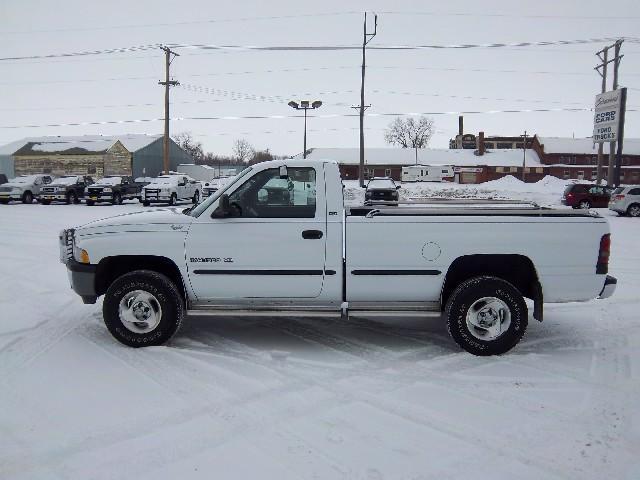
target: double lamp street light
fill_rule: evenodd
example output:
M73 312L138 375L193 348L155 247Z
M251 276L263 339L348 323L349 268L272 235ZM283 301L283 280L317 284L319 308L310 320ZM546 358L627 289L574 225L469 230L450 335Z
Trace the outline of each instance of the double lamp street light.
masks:
M311 110L319 108L322 104L322 102L317 100L310 103L308 100L301 100L299 104L295 101L291 101L287 104L291 107L297 110L304 110L304 143L303 158L306 159L307 147L307 131L306 127L307 121L307 110L311 109Z

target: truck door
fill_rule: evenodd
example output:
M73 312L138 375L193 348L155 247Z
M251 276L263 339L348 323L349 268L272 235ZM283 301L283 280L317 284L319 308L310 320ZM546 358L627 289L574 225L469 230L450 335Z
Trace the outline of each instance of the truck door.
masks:
M204 213L191 225L186 243L186 258L191 286L199 300L236 300L256 298L314 298L321 294L325 272L326 208L324 188L316 188L318 173L313 167L289 167L285 178L281 177L280 169L275 168L259 171L240 184L228 197L233 214L226 218L212 218L209 211Z

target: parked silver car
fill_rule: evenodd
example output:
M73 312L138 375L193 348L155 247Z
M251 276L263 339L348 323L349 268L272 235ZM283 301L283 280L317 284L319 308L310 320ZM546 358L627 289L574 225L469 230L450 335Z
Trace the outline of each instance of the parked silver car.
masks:
M614 211L621 215L628 215L634 217L640 217L640 186L630 186L626 187L619 187L612 193L608 208Z

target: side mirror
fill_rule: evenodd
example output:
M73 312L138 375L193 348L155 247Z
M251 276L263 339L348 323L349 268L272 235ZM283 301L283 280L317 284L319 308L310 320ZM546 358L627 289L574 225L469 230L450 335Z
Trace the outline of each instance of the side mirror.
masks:
M220 196L219 201L218 207L214 211L211 216L214 218L225 218L231 216L231 210L230 205L229 198L228 194L224 194Z
M280 166L279 171L279 175L281 179L285 179L288 178L288 174L287 167L283 165L284 166Z
M396 185L396 190L398 190L402 187L399 185L397 187Z

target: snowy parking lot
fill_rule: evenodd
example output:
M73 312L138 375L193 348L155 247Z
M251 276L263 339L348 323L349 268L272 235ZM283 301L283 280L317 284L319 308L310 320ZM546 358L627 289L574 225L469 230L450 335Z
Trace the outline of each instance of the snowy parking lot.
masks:
M495 479L640 479L640 233L640 221L599 210L610 221L613 245L610 273L618 278L618 290L611 299L578 304L547 305L543 324L531 319L526 337L510 354L482 359L461 351L448 335L442 319L381 318L345 321L325 318L189 318L168 346L134 350L115 342L101 321L101 302L86 306L69 288L65 268L59 263L57 233L64 228L99 218L144 208L136 202L118 206L52 205L2 205L0 213L0 479L50 478L57 479L149 478L400 479L490 478ZM558 186L516 192L524 198L558 200Z

